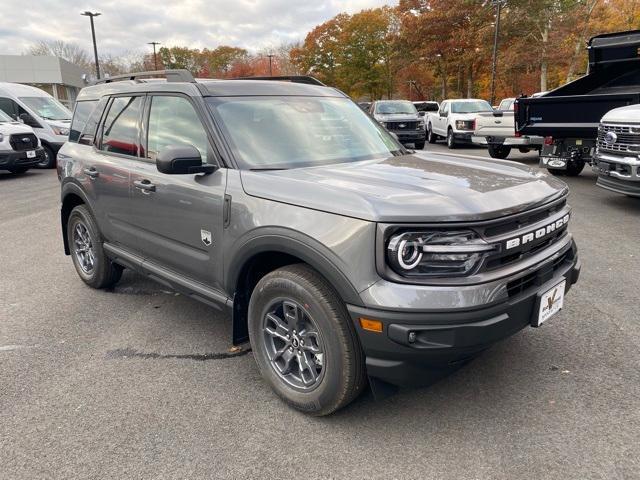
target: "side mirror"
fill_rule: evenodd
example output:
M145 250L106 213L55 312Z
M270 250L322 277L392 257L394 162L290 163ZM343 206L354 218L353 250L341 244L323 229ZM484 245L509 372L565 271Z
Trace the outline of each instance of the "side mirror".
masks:
M36 128L40 128L40 124L28 113L24 112L19 115L18 120L27 125Z
M167 147L160 151L156 159L156 165L159 172L167 174L183 174L212 173L218 168L213 165L203 164L199 150L191 145L176 145Z

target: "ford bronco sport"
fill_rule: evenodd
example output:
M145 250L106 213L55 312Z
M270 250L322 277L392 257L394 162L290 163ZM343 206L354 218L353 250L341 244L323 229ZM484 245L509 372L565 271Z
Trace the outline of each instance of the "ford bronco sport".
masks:
M249 341L261 374L278 396L295 408L317 415L329 414L353 400L369 382L376 394L388 392L388 386L426 384L462 365L494 343L526 327L539 326L562 307L565 293L577 281L580 268L575 243L568 229L570 213L565 183L516 163L407 152L395 138L342 93L309 77L250 80L194 80L187 71L166 71L166 80L145 80L142 74L113 78L83 89L78 97L69 142L60 150L58 171L61 182L61 218L64 246L83 282L96 289L114 286L125 267L133 269L182 293L231 313L234 345Z

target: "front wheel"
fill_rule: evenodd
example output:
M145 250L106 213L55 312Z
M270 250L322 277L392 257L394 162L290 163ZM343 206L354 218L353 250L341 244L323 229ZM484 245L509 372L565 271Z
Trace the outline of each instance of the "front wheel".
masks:
M257 364L263 378L280 398L295 409L317 416L328 415L343 407L355 399L365 386L364 356L353 325L345 306L331 285L314 270L302 263L281 268L266 275L260 280L253 291L249 306L249 331L251 344Z
M455 149L457 145L455 139L452 129L449 129L447 135L447 147L450 149Z
M507 146L501 145L493 145L489 144L488 149L489 153L492 158L501 159L506 159L511 152L511 148Z
M566 172L567 176L577 176L581 173L585 166L585 161L581 159L577 160L571 160L568 162Z
M56 163L56 156L54 152L50 147L46 145L42 145L43 148L44 158L36 165L38 168L47 169L55 167Z
M420 150L424 149L425 143L426 142L422 141L420 142L416 142L414 143L415 149Z
M116 284L122 276L122 267L111 262L103 248L101 236L96 223L87 207L83 205L79 205L72 210L67 223L67 239L75 269L82 280L88 285L97 289L107 288Z

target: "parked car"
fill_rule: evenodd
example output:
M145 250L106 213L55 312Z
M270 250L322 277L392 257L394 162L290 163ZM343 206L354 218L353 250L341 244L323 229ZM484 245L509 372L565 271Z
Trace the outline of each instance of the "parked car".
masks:
M439 103L436 101L415 101L411 103L413 103L417 110L420 116L424 117L429 112L437 112L439 109Z
M56 163L56 156L58 151L68 138L71 118L71 113L68 109L46 92L36 87L14 83L0 82L0 109L13 118L21 121L32 128L39 139L44 152L44 156L37 166L41 168L53 168Z
M79 277L91 288L113 288L126 267L231 315L234 345L249 341L263 379L290 406L314 415L326 415L350 403L369 383L377 396L394 385L427 384L465 363L496 342L528 326L540 326L562 307L565 293L578 280L580 265L569 225L568 189L563 182L519 164L430 155L426 152L410 152L344 94L309 77L262 80L196 80L186 71L167 71L167 82L121 81L159 73L132 74L103 81L80 91L75 112L92 112L73 125L79 133L61 148L57 172L61 181L61 222L65 254L70 255ZM333 130L337 118L342 127Z
M633 197L640 197L640 104L615 109L609 112L601 119L598 131L596 152L593 164L593 170L598 176L596 184L602 188Z
M403 145L412 144L418 149L423 149L425 144L425 123L423 118L418 113L415 106L410 102L406 100L381 100L371 103L370 112L376 120L388 130L397 136L399 140Z
M638 52L640 48L640 30L594 36L588 43L589 62L587 75L538 97L520 97L516 103L516 131L521 135L534 135L546 137L540 156L540 165L553 174L579 175L587 164L591 163L595 153L599 120L609 111L622 106L640 103L640 77L638 73Z
M520 152L526 153L533 149L540 150L542 146L544 139L538 136L516 136L515 132L514 117L514 110L515 98L506 98L500 102L498 109L492 112L480 113L476 116L475 127L472 138L473 143L479 145L487 146L489 154L493 158L506 159L510 153L512 148L518 148Z
M478 114L485 112L493 112L493 108L487 101L478 99L457 99L443 101L438 112L427 114L426 118L427 126L427 140L431 143L435 143L438 138L446 138L448 148L452 149L462 142L470 144Z
M13 173L23 173L35 166L40 162L44 156L43 150L32 128L28 126L16 121L0 110L0 170L7 170Z

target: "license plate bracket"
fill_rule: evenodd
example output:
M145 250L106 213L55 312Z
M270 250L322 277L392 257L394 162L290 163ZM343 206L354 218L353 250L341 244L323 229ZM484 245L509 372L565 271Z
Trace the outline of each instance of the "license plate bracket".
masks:
M545 290L538 294L537 307L534 311L534 315L531 321L531 325L534 327L538 327L560 311L563 307L565 288L566 290L566 279L564 279L552 287Z
M33 151L27 151L26 153L26 157L29 158L36 158L36 151L32 150Z

